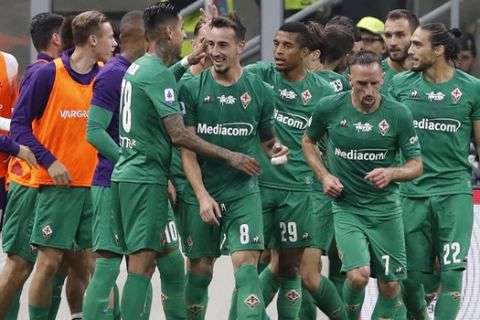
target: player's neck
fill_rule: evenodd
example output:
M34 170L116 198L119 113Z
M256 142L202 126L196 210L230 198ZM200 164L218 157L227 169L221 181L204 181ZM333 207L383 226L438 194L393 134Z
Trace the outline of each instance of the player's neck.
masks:
M281 74L282 78L290 82L299 82L303 80L307 75L308 74L307 69L302 66L304 65L301 65L301 66L291 70L286 71L282 71Z
M398 62L393 60L390 58L388 58L387 61L388 64L391 69L397 73L405 71L409 69L407 66L408 66L407 59Z
M148 46L148 50L147 53L151 55L157 56L165 65L165 66L169 67L177 60L177 56L172 52L171 48L167 45L165 45L166 41L162 41L162 39L158 41L151 41Z
M243 69L242 67L239 63L238 65L232 66L227 72L223 73L219 73L215 71L215 68L211 68L212 75L216 82L224 86L230 86L234 84L240 79L243 74Z
M72 69L76 72L80 74L85 74L89 73L98 62L96 57L92 51L88 47L80 46L81 47L76 46L74 51L70 57L70 65Z
M40 51L38 52L47 55L52 58L58 58L61 54L61 52L58 47L50 47L46 50Z
M431 66L423 71L423 76L424 74L425 79L433 83L443 83L448 81L454 76L455 68L451 66L444 60L439 60Z
M323 70L334 71L335 71L340 64L343 58L341 58L336 60L330 61L325 61L323 64Z
M324 65L321 64L319 60L318 61L312 62L309 65L308 69L312 72L318 72L324 70Z

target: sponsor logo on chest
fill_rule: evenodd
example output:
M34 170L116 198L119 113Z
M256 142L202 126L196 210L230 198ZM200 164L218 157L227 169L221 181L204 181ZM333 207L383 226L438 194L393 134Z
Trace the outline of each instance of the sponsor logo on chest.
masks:
M236 98L231 95L227 96L223 95L218 97L217 98L222 106L226 104L226 105L230 105L235 104L237 98Z
M459 120L448 118L434 118L432 119L424 118L419 120L413 120L414 128L419 129L430 131L453 133L457 132L461 126L461 122Z
M274 109L274 116L275 120L288 126L291 127L302 130L306 129L309 125L311 120L311 118L307 118L303 116L299 115L293 113L281 112L276 109Z
M373 126L369 123L363 123L360 121L356 123L354 123L355 128L357 132L370 132L372 130Z
M426 93L427 97L427 98L430 102L437 101L442 101L446 95L441 92L437 92L431 91Z

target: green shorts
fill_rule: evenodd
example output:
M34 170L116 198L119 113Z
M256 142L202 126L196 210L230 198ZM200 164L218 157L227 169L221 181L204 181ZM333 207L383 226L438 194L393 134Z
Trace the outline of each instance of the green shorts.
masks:
M198 205L185 203L183 200L180 204L180 215L182 235L182 245L185 255L192 259L203 257L219 257L221 253L221 247L228 247L230 254L237 251L252 250L263 250L264 246L262 217L261 212L261 202L259 193L252 193L241 198L221 203L219 203L222 213L221 226L214 226L204 223L200 218Z
M35 217L35 212L37 193L37 189L20 185L10 181L7 197L7 204L4 219L4 224L2 232L2 238L3 252L16 255L30 262L35 263L37 255L36 247L30 245L31 236Z
M168 205L167 186L156 184L144 184L124 182L112 182L111 188L112 192L112 200L113 216L117 225L121 226L118 237L119 243L123 250L124 254L129 255L144 249L151 250L159 252L163 251L163 237L168 215Z
M312 203L311 192L307 191L291 191L262 187L260 187L261 193L265 242L268 247L273 249L286 248L297 248L310 247L312 243L312 235L315 226L312 223Z
M371 266L371 276L388 281L394 281L406 279L406 258L403 225L402 217L400 213L386 217L374 217L364 216L345 211L339 211L334 214L335 235L339 253L342 263L342 271L347 272L350 270L365 266Z
M112 206L112 196L110 187L96 186L91 186L91 193L93 208L93 251L107 251L119 254L123 254L122 248L119 244L118 238L119 230L119 226L117 226L116 221L113 217Z
M79 250L92 247L92 210L91 193L90 188L84 187L71 187L41 186L38 190L35 220L32 234L31 243L35 245L68 250L73 249Z
M473 199L471 194L454 194L419 198L402 198L402 202L407 252L408 270L432 273L435 259L437 256L442 270L464 270L471 240L473 224Z
M312 238L312 242L311 247L316 248L321 250L323 255L327 254L333 239L334 235L334 230L332 206L332 199L324 194L320 191L314 191L312 194L312 225L315 226L315 232L311 233Z

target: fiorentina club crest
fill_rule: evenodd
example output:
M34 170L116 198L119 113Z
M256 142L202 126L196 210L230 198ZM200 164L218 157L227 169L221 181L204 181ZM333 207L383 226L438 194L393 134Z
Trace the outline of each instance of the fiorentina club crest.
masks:
M43 236L45 240L48 240L53 233L53 231L50 226L51 225L49 225L45 226L42 230Z
M451 94L452 99L455 104L459 101L462 95L462 93L458 87L452 91Z
M194 315L196 315L200 313L204 308L203 305L198 304L194 304L192 305L188 305L187 307L189 311L190 312Z
M244 301L244 302L249 308L253 310L260 302L256 295L252 294L250 294Z
M293 304L294 304L299 300L301 296L296 290L293 289L289 291L286 294L287 299Z
M303 103L306 104L311 100L312 96L308 89L301 93Z
M379 125L380 132L382 136L386 136L385 135L387 132L389 128L389 126L388 122L384 119L379 123L378 127Z
M248 106L251 100L251 98L249 94L247 93L249 92L245 92L240 98L242 104L244 109L246 109Z

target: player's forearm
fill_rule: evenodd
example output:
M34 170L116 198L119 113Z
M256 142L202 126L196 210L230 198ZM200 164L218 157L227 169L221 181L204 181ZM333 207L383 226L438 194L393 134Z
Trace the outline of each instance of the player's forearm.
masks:
M421 157L417 157L409 160L401 167L396 167L390 168L392 175L392 181L401 182L410 181L420 176L423 172L423 163Z
M275 143L279 142L277 138L276 137L271 139L270 140L261 142L261 145L264 152L267 156L268 158L272 158L272 156L274 152L273 148L275 144Z
M318 148L316 141L311 141L305 134L302 143L302 148L305 158L307 162L310 166L319 180L323 181L324 177L328 176L330 174L327 170L322 163L321 158L321 154Z
M111 122L112 116L113 118L113 113L94 105L92 105L90 109L89 116L87 124L87 141L95 147L99 151L101 155L105 157L109 160L115 163L117 162L120 154L120 149L118 145L110 135L106 131Z
M182 155L182 163L185 174L198 200L204 196L208 193L203 183L202 177L201 170L196 157L195 153L182 147L181 153Z

